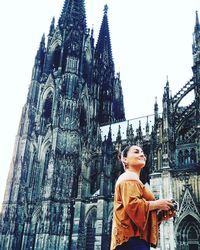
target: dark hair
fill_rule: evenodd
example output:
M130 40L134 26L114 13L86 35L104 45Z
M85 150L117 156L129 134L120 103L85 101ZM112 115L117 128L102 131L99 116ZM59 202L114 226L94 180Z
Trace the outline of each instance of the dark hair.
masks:
M127 167L127 165L125 163L123 158L126 157L127 157L129 151L132 146L136 146L141 147L139 146L135 144L136 145L132 144L134 145L129 145L124 148L118 156L118 159L121 161L125 171ZM146 159L146 156L144 153L145 157Z
M126 146L123 150L122 152L121 150L121 154L119 151L118 158L121 162L125 171L126 167L126 165L123 161L123 157L127 157L127 155L130 149L133 145L130 145Z
M118 153L118 159L121 160L122 160L123 157L127 157L127 155L129 151L129 149L134 145L129 145L125 147L124 150Z
M123 157L127 157L127 155L130 149L133 145L129 145L125 147L121 154L122 154Z

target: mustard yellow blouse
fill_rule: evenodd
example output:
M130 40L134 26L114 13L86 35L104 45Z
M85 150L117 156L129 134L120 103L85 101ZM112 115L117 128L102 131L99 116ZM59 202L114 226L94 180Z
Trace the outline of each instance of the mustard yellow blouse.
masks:
M156 247L158 240L158 223L157 218L156 211L149 211L149 201L155 200L155 198L151 191L136 177L134 173L126 172L121 175L116 184L115 189L114 201L113 218L112 230L111 241L111 250L115 249L119 245L129 240L130 237L138 237L146 241L152 245L150 246Z

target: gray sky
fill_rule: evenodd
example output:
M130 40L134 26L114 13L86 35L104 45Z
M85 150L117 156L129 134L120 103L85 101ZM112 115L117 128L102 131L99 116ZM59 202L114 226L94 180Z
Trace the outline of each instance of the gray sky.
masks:
M157 96L159 105L159 111L162 111L161 106L163 90L168 75L171 90L173 95L191 78L192 74L191 68L192 64L192 34L194 29L195 19L195 10L200 11L200 0L98 0L86 0L87 22L89 28L94 27L94 34L97 39L103 15L103 9L106 2L109 8L108 13L113 56L115 63L115 68L116 72L120 71L124 96L126 118L130 119L145 115L152 114L155 97ZM4 190L8 171L21 114L22 108L26 101L34 59L37 50L43 33L48 34L51 21L54 15L56 19L56 24L60 15L64 0L8 0L0 2L0 25L1 37L0 41L1 55L1 65L0 70L1 76L0 107L0 115L1 119L0 128L0 168L1 172L0 179L0 203L3 199Z

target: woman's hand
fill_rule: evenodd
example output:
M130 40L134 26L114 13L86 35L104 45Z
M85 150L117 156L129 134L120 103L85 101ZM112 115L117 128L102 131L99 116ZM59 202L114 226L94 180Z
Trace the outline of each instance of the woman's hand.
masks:
M173 204L172 200L166 199L161 199L154 201L150 201L150 211L154 210L158 210L157 215L159 223L161 223L161 221L165 221L176 215L176 212L173 206Z
M171 200L167 199L158 199L160 200L150 201L150 211L155 210L161 210L166 211L170 210L173 206L173 204Z
M170 219L170 218L175 216L176 214L176 212L174 211L168 210L170 211L162 211L162 220L166 220Z

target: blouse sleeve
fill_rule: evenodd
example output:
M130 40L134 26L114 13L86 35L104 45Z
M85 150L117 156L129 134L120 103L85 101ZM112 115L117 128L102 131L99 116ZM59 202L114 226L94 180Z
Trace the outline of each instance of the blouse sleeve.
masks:
M148 220L149 212L149 202L144 199L143 196L143 188L139 182L137 181L126 181L119 184L119 185L122 201L125 210L128 215L133 222L139 229L143 230L146 226Z

